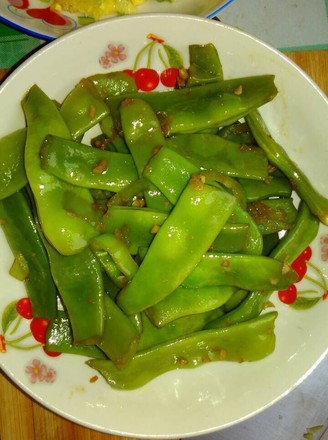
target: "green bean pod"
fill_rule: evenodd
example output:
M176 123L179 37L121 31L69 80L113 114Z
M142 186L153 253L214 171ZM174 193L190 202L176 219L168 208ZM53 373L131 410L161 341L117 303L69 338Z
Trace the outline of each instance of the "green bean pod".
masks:
M158 119L155 113L149 104L141 98L127 99L123 101L120 108L123 133L131 154L135 162L139 177L141 177L145 166L156 151L164 145L165 141Z
M213 242L208 251L215 252L235 253L237 252L244 253L248 253L249 242L250 236L250 230L249 224L234 224L227 222Z
M71 185L51 175L41 168L40 157L40 148L45 137L50 134L70 139L70 133L55 104L38 86L34 85L23 100L22 104L27 123L27 136L25 150L25 168L28 180L33 193L42 230L48 241L62 254L69 255L79 252L86 247L89 239L97 234L95 228L88 222L78 216L70 216L63 206L64 193L69 192L76 195L80 200L81 205L85 204L89 207L93 204L93 199L88 189Z
M151 242L163 223L167 219L168 213L157 211L146 208L139 208L127 206L111 206L100 222L100 229L117 235L125 243L131 255L136 255L140 248L148 248ZM261 255L262 249L262 237L256 225L248 214L236 208L230 219L224 226L211 245L209 250L213 251L229 253L236 252L255 254ZM230 220L234 220L231 224Z
M200 172L200 170L198 166L194 164L187 158L166 146L165 146L157 152L144 169L143 176L158 188L167 198L173 205L176 203L182 191L189 181L191 175Z
M217 309L182 317L168 323L160 327L155 326L148 317L145 312L141 312L141 319L142 331L140 335L140 339L137 351L141 352L152 347L165 343L203 329L206 324L224 314L220 307Z
M15 259L24 261L25 271L24 282L28 296L31 302L33 317L38 318L53 319L57 314L57 290L51 275L47 254L34 219L34 215L24 194L21 190L4 199L0 200L0 223L9 245L13 253Z
M107 207L118 206L126 206L135 207L139 202L139 200L142 200L144 191L149 190L150 184L146 179L142 178L143 179L137 179L123 187L121 190L111 196L107 203Z
M88 247L83 250L79 254L66 256L60 254L50 245L46 244L50 265L52 275L69 318L73 336L73 345L92 345L100 342L103 334L104 324L104 292L101 268L96 258Z
M246 243L244 245L245 253L250 254L257 255L261 255L263 250L263 238L261 233L256 223L249 213L238 205L237 205L234 210L228 221L228 225L235 226L240 225L248 225L248 231L249 231ZM216 239L220 240L219 235Z
M269 299L272 294L272 291L256 290L249 292L245 299L235 308L219 317L211 321L205 325L204 329L215 329L224 328L232 326L233 327L237 324L255 319L260 316L263 311L265 305Z
M282 176L271 175L264 181L260 181L251 179L241 178L238 179L242 186L244 190L247 202L252 202L260 200L267 199L271 197L291 197L292 193L292 187L289 181L286 177Z
M229 299L222 307L223 314L227 313L238 307L242 302L248 295L250 293L246 290L242 289L237 289Z
M174 320L186 316L209 311L216 309L226 303L237 289L231 286L205 286L200 288L190 289L179 286L178 288L162 300L146 310L147 315L155 326L161 327Z
M145 248L149 247L150 244L163 223L167 218L167 213L146 208L138 208L126 206L110 206L108 210L101 220L101 231L108 233L113 233L124 242L132 255L136 255L140 247Z
M323 224L328 225L328 199L318 192L313 186L308 178L290 158L282 146L277 143L272 137L269 132L262 117L258 111L254 110L247 115L246 119L258 144L266 153L270 161L280 169L291 181L293 189L297 192L301 199L305 201L310 209L320 220Z
M175 151L165 146L151 159L144 172L144 177L153 182L173 204L175 204L186 185L192 174L198 172L199 168L188 159ZM249 225L249 234L247 238L247 253L258 254L262 254L263 244L263 239L258 227L252 217L243 209L239 206L236 206L228 222L234 224L241 223ZM209 177L214 178L216 176L211 176L211 172L208 172Z
M119 369L125 368L131 360L137 349L140 337L139 332L133 323L122 311L109 296L105 295L104 298L104 329L101 341L96 344L116 366Z
M262 200L251 202L247 204L247 210L256 223L262 235L272 234L272 233L291 229L295 223L298 213L296 207L294 206L292 198L274 198L272 199Z
M125 93L137 91L137 90L134 78L129 75L123 71L119 71L115 72L109 72L92 75L86 78L87 81L91 81L101 97L103 99L114 96L125 94Z
M110 254L105 250L99 250L93 249L93 252L102 268L107 276L111 281L117 288L121 288L125 286L127 282L127 277L123 274L118 266L115 262ZM104 276L103 279L104 281Z
M264 358L273 352L275 345L274 325L277 313L271 312L250 321L227 328L201 331L149 349L135 355L125 369L119 370L111 361L92 359L87 361L87 365L97 370L113 388L129 390L139 388L156 377L171 370L197 367L207 362L214 361L251 362Z
M224 93L203 98L195 99L185 103L172 105L159 115L163 132L166 137L182 133L195 133L199 131L215 127L218 128L233 123L246 115L253 110L263 105L273 99L271 89L262 89L259 87L256 91L252 90L249 94L247 89L233 93Z
M297 220L294 226L280 241L278 245L270 252L270 257L287 264L291 264L312 241L317 235L319 227L319 221L311 212L305 202L301 202ZM273 292L272 290L265 291L255 290L248 294L246 298L238 307L221 317L206 325L211 328L227 327L227 325L231 325L251 319L257 316L262 312L265 305Z
M279 235L281 231L278 232L272 233L271 233L264 235L263 236L263 246L262 255L269 256L274 248L277 246L280 241L280 239Z
M237 91L237 93L244 91L249 96L255 93L255 96L266 96L266 99L272 100L277 93L274 81L274 75L259 75L257 76L244 77L218 81L199 86L185 87L175 90L146 93L142 95L143 99L147 101L156 113L165 113L169 107L185 103L191 101L204 98L205 99L224 93L233 94ZM107 98L106 102L109 107L111 115L117 126L121 126L120 115L120 107L123 100L127 98L129 99L140 98L140 92L132 92L121 95Z
M220 231L236 205L236 199L229 194L205 183L201 175L194 175L165 222L163 223L151 244L149 249L132 281L118 294L118 304L128 315L144 310L153 305L165 297L178 287L186 277L194 268Z
M127 280L131 280L138 270L138 266L134 259L131 256L127 247L123 241L113 234L107 233L106 234L102 234L92 239L89 244L92 250L96 251L103 250L109 254L120 271L124 275Z
M0 139L0 200L11 195L24 187L27 183L27 179L24 164L24 152L26 136L26 128L16 130L16 131L5 136Z
M253 145L256 143L254 138L246 122L238 121L232 124L221 128L217 133L221 137L227 140L241 144L249 145Z
M189 61L190 65L188 69L187 87L191 87L196 85L200 85L215 81L223 80L223 70L219 55L216 48L212 43L202 45L200 44L193 44L189 45Z
M187 159L202 170L212 170L234 177L249 179L264 180L268 178L268 161L266 156L263 151L258 147L241 145L224 139L217 135L200 133L193 134L177 135L168 139L166 145Z
M92 148L87 145L49 135L44 140L40 151L42 168L51 174L71 184L87 188L101 189L116 192L137 179L138 175L131 155Z
M73 337L69 319L65 311L59 310L58 315L55 319L51 320L47 328L45 349L49 351L71 354L83 356L90 358L103 359L107 359L107 357L103 351L95 345L73 345Z
M70 92L65 98L61 105L60 110L62 116L69 128L71 135L74 140L80 139L83 134L102 120L110 115L109 110L107 106L95 87L92 82L85 79L82 79Z
M204 254L195 269L187 276L183 282L183 286L187 288L197 288L205 286L228 285L247 290L257 290L286 289L291 284L297 280L297 276L296 272L284 263L273 258L257 255L228 254L212 253L209 252Z
M137 171L140 179L143 175L143 170L155 152L164 145L165 141L158 118L149 104L142 99L128 99L123 101L121 107L121 120L125 141L134 160ZM150 188L143 193L148 207L154 209L160 209L168 212L172 206L165 196L160 192L156 186L150 185Z
M291 264L314 239L317 235L319 230L319 220L310 210L306 202L301 201L298 210L298 215L293 228L284 235L276 247L271 252L271 257L280 261L284 261L288 264Z

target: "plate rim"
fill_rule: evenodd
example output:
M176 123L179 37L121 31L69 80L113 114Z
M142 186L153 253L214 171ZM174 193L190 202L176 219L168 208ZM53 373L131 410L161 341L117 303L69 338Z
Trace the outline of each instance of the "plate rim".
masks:
M232 26L219 22L215 25L229 29L249 37L277 54L299 71L305 78L325 99L328 105L328 99L317 85L304 71L285 55L273 47L248 33L235 28ZM0 87L0 96L2 90L15 74L19 74L20 71L26 68L29 63L34 62L35 59L53 46L59 44L63 44L63 39L75 38L74 33L83 32L85 28L80 28L72 32L67 34L61 39L56 39L48 45L40 49L34 54L20 65L15 70L3 83ZM284 397L302 382L313 371L326 355L328 346L326 351L317 361L296 384L282 395L278 396L276 400L269 402L265 408L261 408L253 413L244 417L236 422L233 422L220 428L214 428L201 432L199 435L218 431L250 418L256 415L269 407ZM192 19L192 21L211 21L210 19L202 17L198 17L182 14L153 13L151 14L137 14L136 16L114 17L110 20L120 21L125 20L133 20L138 19L142 16L147 16L147 18L156 17L164 18L168 16L178 18L183 18ZM69 417L68 413L57 411L51 406L47 406L42 398L33 395L28 387L27 387L18 380L19 386L30 396L40 403L48 408L52 411L76 423L82 424L73 417ZM101 430L97 428L98 431L115 434L126 435L120 431L116 431ZM96 27L105 25L103 20L88 26ZM148 435L132 434L139 438L148 438ZM155 435L156 438L171 438L172 435L167 436ZM184 436L179 434L180 437L190 437L195 435L195 433L191 433ZM85 423L84 426L95 429L93 425ZM17 381L16 377L12 377L12 380ZM0 357L0 363L2 367L2 364Z

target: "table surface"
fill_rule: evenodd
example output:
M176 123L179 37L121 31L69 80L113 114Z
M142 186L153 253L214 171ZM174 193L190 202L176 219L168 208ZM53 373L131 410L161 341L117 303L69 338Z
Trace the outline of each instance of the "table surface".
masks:
M37 440L41 439L52 440L114 440L124 438L97 432L78 425L55 414L44 408L22 392L2 373L0 375L0 394L1 398L0 413L0 438L3 440ZM305 51L286 52L286 54L308 74L319 86L328 95L328 50L307 50ZM0 69L0 81L10 74L10 69Z

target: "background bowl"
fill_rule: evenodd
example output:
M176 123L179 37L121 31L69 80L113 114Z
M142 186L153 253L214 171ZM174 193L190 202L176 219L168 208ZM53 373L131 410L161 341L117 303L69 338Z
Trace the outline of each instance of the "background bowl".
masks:
M271 299L279 313L276 324L277 345L273 354L259 362L237 364L224 362L210 363L194 370L172 371L157 378L140 389L132 391L114 391L100 378L95 382L90 380L95 374L79 356L65 355L55 358L47 357L41 349L26 351L8 347L7 352L0 355L0 366L19 387L47 408L75 422L100 431L134 437L180 438L212 432L235 424L257 414L284 396L305 378L327 353L328 301L321 301L309 311L296 311L279 302L275 293ZM70 33L48 44L20 66L0 87L0 108L4 109L0 122L0 137L24 125L24 117L21 108L21 99L32 84L36 83L52 98L60 102L81 78L92 74L132 67L137 53L146 44L148 33L155 33L181 54L186 66L188 63L188 45L192 43L201 44L212 42L218 49L226 78L263 74L274 74L279 94L273 101L263 107L261 112L272 134L286 149L291 158L296 161L323 194L328 194L327 173L328 154L327 147L327 99L310 78L281 53L250 35L212 20L183 15L165 14L151 14L118 18L102 21ZM22 284L8 275L13 258L2 232L0 232L0 317L5 315L8 304L24 295ZM328 241L328 227L321 226L318 236L311 245L313 253L311 262L318 267L327 279L327 252L323 252L323 243ZM119 48L123 56L114 63L104 63L104 55L108 50L108 44ZM49 380L40 380L32 375L36 368L42 368ZM160 71L161 63L154 59L153 67ZM311 288L304 279L300 287Z
M88 22L81 14L69 13L64 13L58 14L49 10L50 0L46 1L42 0L0 0L0 20L13 27L39 38L51 40L79 27ZM146 0L145 3L138 8L138 13L169 13L188 14L205 17L212 18L235 0L209 0L205 1L201 0L178 0L172 3L168 2L159 2L156 0Z

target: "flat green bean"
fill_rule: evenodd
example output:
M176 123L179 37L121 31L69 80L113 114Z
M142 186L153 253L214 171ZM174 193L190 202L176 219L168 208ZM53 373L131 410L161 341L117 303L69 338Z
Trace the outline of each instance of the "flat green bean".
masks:
M88 365L98 371L113 388L124 389L134 389L140 387L159 375L171 370L186 368L194 368L207 362L214 361L224 361L249 362L261 359L273 352L275 346L274 323L277 316L277 312L271 312L252 320L228 328L200 331L175 340L167 344L163 344L136 354L126 368L122 370L117 369L114 364L107 360L100 360L94 359L87 361Z

